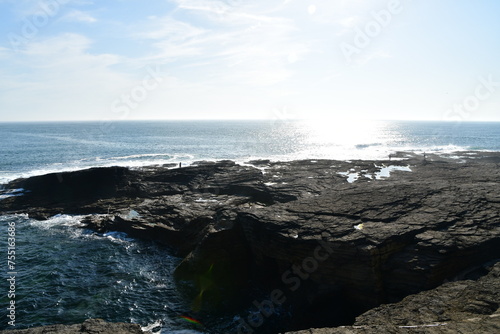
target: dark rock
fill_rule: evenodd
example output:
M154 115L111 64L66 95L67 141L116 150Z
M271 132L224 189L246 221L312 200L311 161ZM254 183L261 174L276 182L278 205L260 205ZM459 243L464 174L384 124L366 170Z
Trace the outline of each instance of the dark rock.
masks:
M295 334L351 333L481 333L500 333L500 261L490 268L489 274L475 281L470 280L449 282L435 289L408 296L398 303L382 305L359 316L353 326L307 330L292 333Z
M237 291L245 292L256 283L269 290L279 288L287 292L287 303L294 320L288 329L351 324L357 315L380 304L400 301L405 296L434 288L464 271L496 258L500 252L500 196L498 192L500 154L488 152L473 156L465 154L459 159L428 155L425 160L413 154L400 152L392 156L408 159L403 161L352 161L310 160L286 162L255 161L255 167L238 165L231 161L217 162L200 162L190 167L170 169L161 167L133 170L120 168L98 169L62 174L62 183L56 174L11 182L7 189L23 188L30 192L0 201L0 213L27 212L32 217L45 218L57 213L76 214L97 214L84 219L87 226L100 231L117 230L170 245L184 258L175 275L181 280L191 282L195 293L203 290L208 294L224 296L225 289L238 298ZM388 178L383 175L389 165L404 169L411 168L411 172L393 170ZM207 288L199 279L208 275L211 282Z
M102 199L111 199L126 196L133 196L136 191L129 187L127 179L132 172L122 167L111 167L107 168L93 168L76 172L55 173L16 180L8 184L9 189L21 188L26 190L25 194L21 196L8 198L0 203L0 207L2 211L11 206L15 207L17 211L24 211L34 217L41 218L64 212L94 213L93 207L87 208L87 205L91 205Z
M3 334L46 334L50 333L65 334L97 334L95 333L104 334L144 334L140 326L136 324L120 323L108 323L101 319L90 319L81 324L69 325L53 325L41 327L15 330L6 330L0 331Z

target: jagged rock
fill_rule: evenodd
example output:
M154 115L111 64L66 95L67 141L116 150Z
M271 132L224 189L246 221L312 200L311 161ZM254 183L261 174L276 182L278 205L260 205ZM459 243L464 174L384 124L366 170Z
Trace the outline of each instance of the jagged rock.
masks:
M466 280L446 283L435 289L408 296L398 303L382 305L367 312L356 318L356 323L352 326L334 328L314 329L287 333L291 334L358 333L427 333L431 334L458 333L500 333L500 261L492 267L487 275L477 280Z
M81 324L69 325L53 325L34 328L15 330L6 330L0 331L3 334L46 334L50 333L65 334L97 334L95 333L104 334L146 334L151 332L143 332L138 324L118 323L108 323L101 319L89 319Z
M224 290L231 281L231 291L242 290L256 283L270 290L280 288L287 292L288 307L294 316L290 329L351 324L357 315L380 304L399 301L407 295L434 288L465 270L498 257L500 250L500 196L498 192L500 157L499 153L465 154L458 160L428 155L426 160L402 152L393 156L409 158L401 161L333 161L329 160L280 162L256 161L254 166L238 165L231 161L200 163L191 167L170 169L159 167L131 170L115 167L62 174L62 180L55 174L14 181L6 187L27 189L25 195L0 200L0 213L27 212L32 217L45 218L57 213L76 214L98 214L84 219L88 227L101 231L117 230L172 246L184 258L175 275L194 284L196 291L209 289L199 279L210 273L210 289ZM389 165L399 167L393 168L389 178L383 176L390 171Z

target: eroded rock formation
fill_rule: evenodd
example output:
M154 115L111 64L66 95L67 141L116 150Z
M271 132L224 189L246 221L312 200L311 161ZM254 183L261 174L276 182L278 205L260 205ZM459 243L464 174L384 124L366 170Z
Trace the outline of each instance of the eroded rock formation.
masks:
M382 305L367 312L357 317L354 325L344 327L306 330L287 334L309 334L350 333L354 334L369 333L424 333L433 334L456 333L500 333L500 261L495 265L489 264L480 270L490 270L488 274L476 280L463 280L446 283L434 289L406 297L400 303Z
M461 160L430 156L425 160L403 152L398 155L406 160L386 161L331 161L327 160L283 162L256 161L242 167L233 162L201 163L191 167L173 169L154 167L137 170L116 167L47 175L12 182L7 188L25 188L25 195L0 200L1 213L26 212L34 218L43 219L55 214L94 214L84 219L87 226L98 231L124 231L136 237L155 240L173 247L184 259L176 271L178 279L189 281L215 296L224 296L220 307L230 307L229 297L240 298L252 284L282 291L295 320L289 325L291 329L349 324L362 312L384 303L397 302L406 296L436 287L469 269L500 257L500 195L498 191L500 154L463 152ZM210 272L209 288L206 279L199 279Z
M28 329L12 330L5 330L0 332L3 334L47 334L51 333L64 334L142 334L147 334L151 332L143 332L140 326L135 324L121 323L108 323L101 319L89 319L81 324L69 325L53 325Z

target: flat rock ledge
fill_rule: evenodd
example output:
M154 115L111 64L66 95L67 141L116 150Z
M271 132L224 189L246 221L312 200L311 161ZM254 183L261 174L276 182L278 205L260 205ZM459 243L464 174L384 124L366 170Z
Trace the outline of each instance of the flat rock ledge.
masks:
M53 325L33 328L16 330L6 330L0 331L3 334L148 334L150 332L143 332L138 324L118 323L108 323L101 319L89 319L81 324L69 325Z
M5 195L24 188L24 195L10 197L0 201L0 214L27 213L32 218L43 220L57 214L86 215L85 226L99 232L122 231L139 238L154 240L171 247L183 260L175 272L178 281L193 284L193 297L203 291L206 304L199 305L199 310L219 308L232 310L235 302L244 300L251 308L247 293L256 286L270 292L284 292L279 298L283 312L291 315L279 328L287 331L318 327L336 327L344 325L379 326L378 322L359 323L361 314L380 305L401 302L403 298L436 288L448 281L476 280L488 271L479 269L500 258L500 152L460 152L448 157L429 155L425 158L400 151L391 161L354 161L308 160L287 162L253 161L241 166L231 161L201 162L189 167L171 169L160 166L138 169L117 167L97 168L74 172L51 174L13 181L0 192ZM467 325L469 321L457 319L456 326ZM497 320L484 316L484 324ZM410 321L411 312L403 317ZM265 333L262 327L255 331Z

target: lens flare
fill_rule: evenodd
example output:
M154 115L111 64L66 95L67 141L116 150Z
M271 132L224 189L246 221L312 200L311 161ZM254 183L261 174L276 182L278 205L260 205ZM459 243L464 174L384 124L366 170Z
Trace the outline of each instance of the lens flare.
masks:
M199 321L193 318L186 316L180 316L178 317L190 323L198 325L203 326Z
M203 300L203 295L206 291L210 289L214 283L213 273L212 273L214 265L212 263L209 269L206 273L200 275L198 279L198 284L200 288L200 291L193 302L192 307L192 311L197 312L201 311Z

